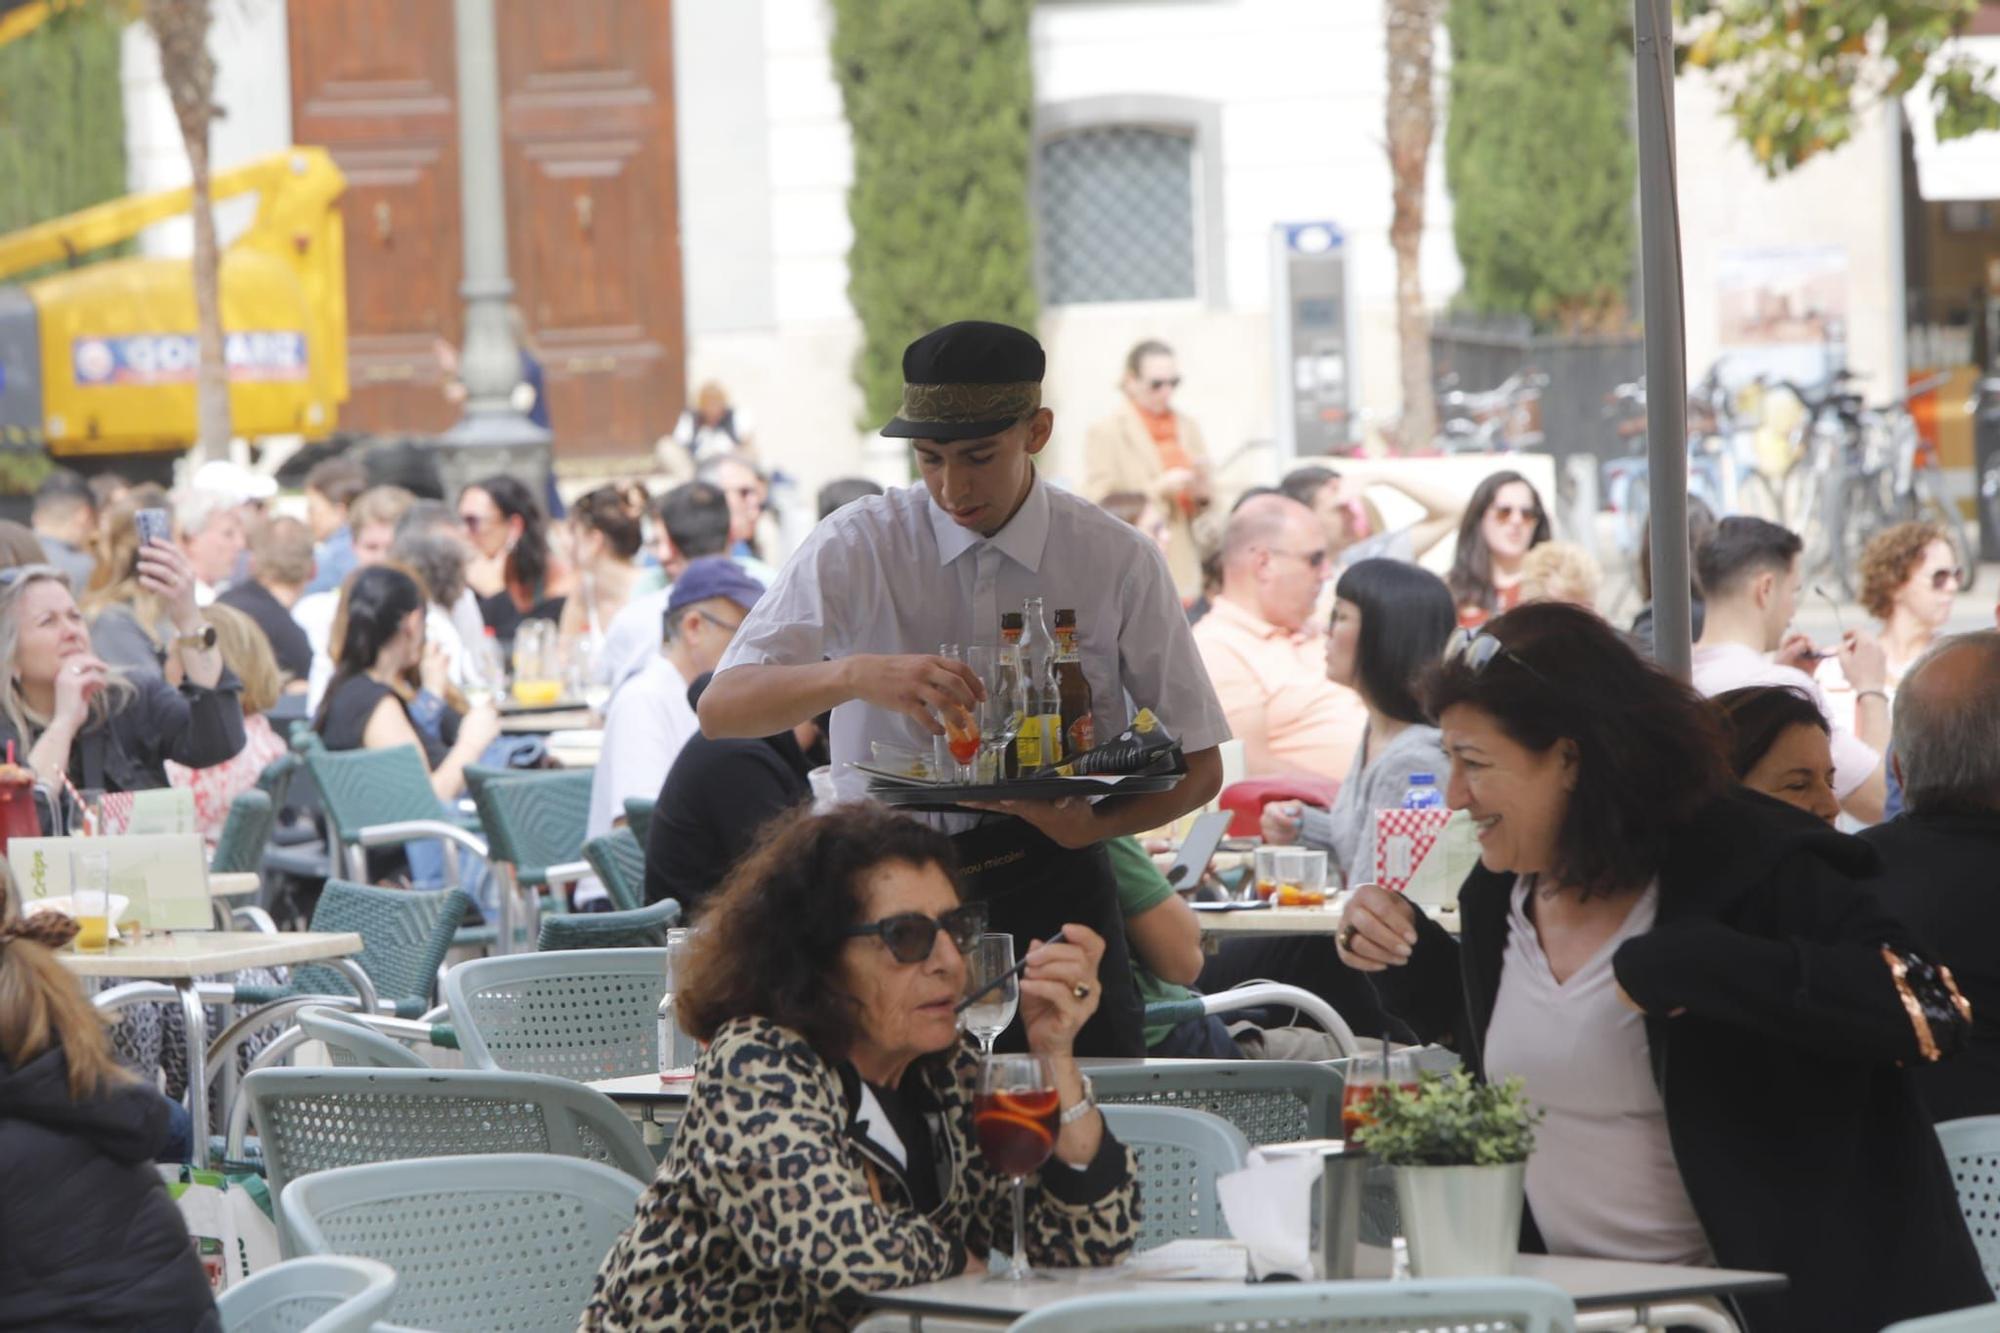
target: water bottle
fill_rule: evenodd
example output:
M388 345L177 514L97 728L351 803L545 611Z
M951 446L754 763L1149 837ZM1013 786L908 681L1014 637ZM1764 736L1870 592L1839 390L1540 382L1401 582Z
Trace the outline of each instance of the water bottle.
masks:
M658 1007L658 1058L660 1077L663 1083L692 1081L698 1043L682 1029L675 1012L674 1001L678 971L683 961L690 934L689 928L674 927L668 930L666 988Z
M1420 772L1411 775L1402 800L1402 808L1408 810L1440 809L1444 807L1443 795L1437 788L1435 774Z

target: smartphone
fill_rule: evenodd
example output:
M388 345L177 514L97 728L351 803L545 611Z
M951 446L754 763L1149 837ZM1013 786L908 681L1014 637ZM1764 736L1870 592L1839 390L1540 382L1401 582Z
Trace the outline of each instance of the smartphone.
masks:
M141 546L153 541L171 542L171 521L168 509L155 507L138 509L135 513L134 518Z
M1216 811L1203 814L1197 818L1180 848L1173 863L1166 872L1167 882L1177 889L1195 887L1204 876L1233 817L1230 811Z

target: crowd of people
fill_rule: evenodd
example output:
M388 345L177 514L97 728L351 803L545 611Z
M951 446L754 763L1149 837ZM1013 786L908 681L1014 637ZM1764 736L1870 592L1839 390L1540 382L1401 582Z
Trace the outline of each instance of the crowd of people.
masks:
M1986 889L2000 844L2000 631L1946 635L1965 577L1937 529L1908 523L1877 536L1862 560L1864 627L1821 646L1793 629L1802 587L1799 537L1762 518L1690 514L1695 671L1683 684L1650 663L1651 603L1625 628L1598 614L1602 575L1585 549L1560 541L1529 477L1497 467L1468 494L1339 460L1308 465L1226 501L1167 344L1143 341L1126 356L1117 410L1085 431L1082 491L1050 485L1036 462L1054 434L1040 345L1018 329L967 321L920 337L905 353L903 407L883 433L910 442L916 484L830 483L805 541L780 560L747 418L709 385L661 451L672 485L598 485L556 515L517 477L487 476L454 495L339 454L306 473L303 518L278 513L261 478L214 464L180 492L53 474L25 531L0 531L0 737L51 790L191 789L205 834L288 742L272 718L300 718L328 749L414 749L442 802L462 795L469 765L547 762L501 729L497 670L516 641L553 641L568 683L600 693L604 732L584 833L602 835L651 800L644 896L678 901L697 926L675 1006L706 1052L673 1150L600 1272L583 1328L816 1326L853 1319L872 1290L980 1270L998 1246L1006 1184L970 1132L977 1060L953 1014L978 936L1005 932L1025 959L1019 1017L997 1048L1043 1056L1061 1105L1053 1158L1033 1184L1026 1253L1035 1263L1112 1264L1133 1247L1139 1210L1130 1155L1097 1112L1083 1056L1327 1059L1338 1043L1282 1012L1150 1022L1145 1007L1264 978L1314 991L1365 1037L1448 1046L1481 1078L1519 1076L1544 1121L1527 1170L1525 1244L1559 1254L1782 1271L1789 1289L1741 1302L1750 1328L1860 1328L1991 1299L1930 1125L2000 1111L2000 1041L1973 1018L2000 1000ZM994 642L1004 614L1045 593L1070 610L1100 739L1149 709L1179 744L1186 775L1170 790L1087 801L1006 800L916 817L853 799L878 745L928 752L948 712L976 709L992 684L939 645ZM1218 797L1232 738L1246 778L1269 785L1262 841L1322 850L1345 903L1336 933L1235 940L1208 952L1186 889L1163 876L1146 837ZM170 1113L75 1021L73 985L44 959L53 934L0 923L0 1007L0 1087L33 1085L30 1144L69 1114L99 1127L82 1150L129 1168ZM1426 778L1467 828L1479 865L1459 889L1456 933L1377 880L1377 815ZM426 884L444 872L418 845L370 856L371 879ZM847 1244L793 1223L803 1208L847 1220ZM25 992L57 1017L24 1027L8 1009ZM141 542L140 514L167 510L172 535ZM572 908L609 908L605 886L581 881ZM147 1250L146 1290L180 1298Z

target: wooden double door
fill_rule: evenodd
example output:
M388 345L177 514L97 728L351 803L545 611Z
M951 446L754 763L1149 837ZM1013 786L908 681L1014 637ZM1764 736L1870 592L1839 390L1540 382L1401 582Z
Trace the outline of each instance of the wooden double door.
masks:
M509 263L522 332L542 367L558 456L638 454L672 427L685 399L683 302L674 145L671 0L496 0ZM432 432L452 424L458 409L445 399L437 343L460 344L463 312L458 120L452 0L287 0L294 141L326 146L348 178L344 199L351 397L341 419L347 428L379 432Z

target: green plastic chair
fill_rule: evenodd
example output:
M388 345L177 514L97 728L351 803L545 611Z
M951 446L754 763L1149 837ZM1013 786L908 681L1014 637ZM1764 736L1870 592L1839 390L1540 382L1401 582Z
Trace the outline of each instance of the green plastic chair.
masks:
M487 844L472 834L435 794L423 758L414 745L377 750L329 751L315 739L303 748L305 766L318 786L333 843L346 855L351 879L366 882L366 849L425 839L443 840L450 872L457 879L457 853L461 848L486 857Z
M1310 1284L1265 1284L1230 1290L1086 1296L1042 1307L1011 1325L1014 1333L1211 1333L1217 1329L1284 1328L1299 1330L1338 1330L1342 1333L1408 1333L1412 1330L1477 1328L1489 1333L1574 1333L1576 1311L1570 1297L1554 1285L1520 1278L1482 1278L1408 1282L1356 1281Z
M1882 1333L1993 1333L2000 1328L2000 1303L1993 1303L1936 1315L1901 1321L1887 1327Z
M587 771L563 770L525 771L468 768L466 780L482 826L501 894L500 948L504 953L529 948L536 935L537 918L543 905L539 893L591 873L582 855L593 775ZM525 909L516 923L516 906ZM560 907L559 899L550 899L550 907Z
M361 1068L428 1069L430 1064L401 1041L368 1025L362 1016L318 1005L308 1005L297 1012L296 1021L305 1039L319 1041L325 1046L334 1067Z
M227 1289L215 1301L223 1333L370 1333L392 1303L399 1279L387 1265L371 1259L331 1255L296 1259L274 1265Z
M649 845L650 831L656 804L656 798L635 797L626 799L623 803L627 827L631 829L641 849Z
M643 1183L614 1168L574 1158L522 1153L378 1163L325 1170L293 1181L278 1198L280 1229L287 1254L356 1254L386 1263L400 1275L386 1323L430 1330L572 1330L591 1295L598 1267L620 1234L631 1225Z
M647 949L591 949L489 957L459 963L446 972L442 986L454 1029L468 1067L540 1073L586 1082L658 1071L658 1008L666 984L666 949Z
M263 856L276 820L276 808L270 795L262 789L252 787L233 798L209 865L211 873L255 873L261 870Z
M1215 1179L1242 1168L1250 1146L1240 1131L1214 1114L1177 1107L1108 1105L1101 1109L1111 1133L1133 1151L1140 1198L1143 1202L1137 1248L1144 1250L1181 1238L1226 1236L1230 1234L1219 1203Z
M543 919L538 945L540 952L592 949L661 948L666 947L668 930L679 921L681 913L678 901L667 899L659 903L633 910L596 913L572 913Z
M583 856L621 910L630 911L644 907L645 850L643 845L630 828L616 828L608 833L586 841L582 848Z
M257 778L257 787L270 797L274 811L283 811L289 797L291 785L305 763L298 752L292 751L280 755L266 766Z
M637 1128L607 1096L571 1081L540 1075L474 1070L342 1069L266 1069L251 1074L244 1083L252 1120L259 1132L267 1178L273 1196L295 1179L319 1171L364 1163L477 1154L533 1152L580 1158L609 1165L644 1182L658 1169Z
M1988 1282L2000 1295L2000 1115L1960 1118L1935 1125L1957 1191L1961 1210L1976 1247Z

